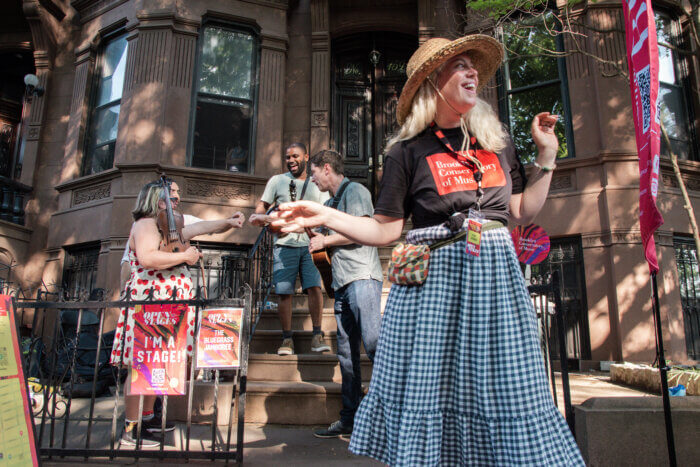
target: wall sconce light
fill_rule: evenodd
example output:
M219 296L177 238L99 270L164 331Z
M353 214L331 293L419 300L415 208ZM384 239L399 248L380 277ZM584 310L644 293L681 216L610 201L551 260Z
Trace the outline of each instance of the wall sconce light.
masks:
M374 49L369 53L369 59L372 64L376 67L377 66L379 62L381 57L381 53L378 50Z
M41 97L44 93L44 88L38 86L39 80L37 76L33 74L28 74L24 76L24 82L26 87L25 92L25 97L29 98L32 96L36 96Z

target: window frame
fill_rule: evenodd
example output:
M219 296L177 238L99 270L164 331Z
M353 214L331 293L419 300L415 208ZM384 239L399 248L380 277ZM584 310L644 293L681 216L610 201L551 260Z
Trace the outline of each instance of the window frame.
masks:
M560 291L565 319L568 350L572 350L573 356L566 356L570 360L591 360L591 343L588 298L588 285L586 281L585 266L585 251L580 235L550 238L551 246L550 252L544 261L530 267L530 275L543 279L555 272L559 274L560 284ZM573 277L565 275L567 265L576 269L576 288L580 294L580 299L572 299L566 295L566 290L571 289L568 285ZM574 254L567 262L566 258L553 259L553 252L556 248L565 253L568 248ZM580 315L575 315L569 307L570 302L577 302L580 306ZM551 338L554 342L559 339L556 333L552 333ZM574 319L575 330L570 326L572 315ZM553 355L555 347L550 345L550 350Z
M244 99L199 92L199 83L201 75L202 55L204 31L207 27L216 27L249 34L252 36L254 42L253 47L254 55L251 61L251 78L252 96L250 102L252 110L249 134L250 139L248 147L248 170L237 174L254 175L255 171L257 124L259 88L259 78L262 43L260 36L260 29L256 25L237 22L232 22L215 19L204 19L198 32L197 45L193 74L193 80L190 115L188 130L187 153L187 166L195 168L206 168L193 165L194 153L194 132L196 123L197 109L200 94L210 102L221 104L225 100L232 102L240 102ZM224 169L207 168L213 170L229 172ZM236 104L225 104L235 108Z
M696 342L696 339L700 340L700 333L690 320L694 318L698 318L700 312L696 312L696 316L689 316L689 309L698 309L689 302L696 302L700 301L700 289L694 287L700 277L698 270L700 266L700 262L698 258L694 240L691 236L675 233L673 237L674 259L676 266L676 271L678 282L678 296L681 302L682 318L685 337L686 351L688 358L697 360L700 356L700 342ZM689 279L685 273L681 275L681 264L679 264L679 259L684 249L692 256L685 261L683 266L690 266L693 277ZM685 282L686 292L686 296L683 295L683 282ZM688 291L687 287L692 281L692 291ZM697 332L694 336L693 331Z
M104 66L105 54L107 46L117 40L124 38L127 44L126 53L126 59L128 62L129 46L128 32L122 29L120 29L103 37L96 55L97 56L91 79L91 89L89 99L89 107L84 134L82 159L80 172L81 176L94 175L110 168L93 173L87 173L92 169L93 163L92 159L96 150L105 146L114 145L112 149L112 168L114 164L115 149L118 136L114 139L99 145L93 145L91 142L93 138L93 125L98 112L109 107L120 106L119 118L121 118L121 105L123 98L124 87L126 84L126 68L124 74L124 82L122 86L121 95L119 99L97 106L97 101L101 88L101 74ZM90 163L88 166L88 159L90 159ZM117 132L119 127L117 123Z
M64 259L61 280L61 286L65 291L70 293L73 298L79 296L81 292L91 293L93 289L97 287L101 246L99 241L81 244L64 246ZM94 264L91 264L92 268L78 269L78 274L71 263L81 259L85 259L94 260ZM76 286L87 285L89 290ZM69 285L67 279L72 279ZM80 279L75 280L76 276ZM87 281L82 280L87 278Z
M679 89L681 98L685 101L680 103L684 107L686 114L686 129L688 136L687 143L689 146L689 158L685 160L700 162L700 154L698 154L698 143L694 104L695 100L691 91L692 86L691 77L691 67L686 57L671 49L670 51L676 76L681 77L677 80L679 84L671 84L659 81L659 87L665 87ZM654 8L655 15L662 16L668 19L671 25L671 45L677 47L683 47L686 42L683 35L683 29L677 14L670 10L662 7ZM660 146L660 156L668 158L671 156L669 151L664 152L665 143L663 135L661 135ZM674 139L669 134L669 138L673 143ZM657 42L658 40L658 30L657 32ZM658 45L659 48L664 46Z
M501 122L508 128L509 134L512 138L511 115L509 101L511 95L553 85L559 83L559 88L562 101L563 118L564 130L567 146L567 157L556 158L556 162L575 159L575 146L568 81L568 77L566 69L566 56L553 57L557 62L557 68L558 78L544 81L510 90L510 80L508 50L504 47L505 55L503 64L497 71L496 78L498 93L498 109ZM553 38L555 42L557 52L566 52L565 44L561 35L557 35ZM504 43L504 32L502 28L497 31L499 42ZM548 10L551 14L559 18L556 11ZM555 29L560 30L560 19L556 24ZM526 166L531 166L533 162L522 162ZM518 154L522 161L524 154ZM533 160L537 157L535 153ZM546 111L551 109L541 109Z

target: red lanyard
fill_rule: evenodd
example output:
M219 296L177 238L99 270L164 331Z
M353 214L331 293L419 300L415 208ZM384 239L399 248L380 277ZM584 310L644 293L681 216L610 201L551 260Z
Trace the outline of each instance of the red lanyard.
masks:
M482 182L483 174L481 169L472 161L463 155L456 152L442 131L436 125L433 121L430 126L434 134L447 151L449 155L454 158L464 166L472 171L474 178L477 183L477 188L476 193L477 197L476 202L476 207L477 211L480 211L481 202L483 198L484 192L482 188Z

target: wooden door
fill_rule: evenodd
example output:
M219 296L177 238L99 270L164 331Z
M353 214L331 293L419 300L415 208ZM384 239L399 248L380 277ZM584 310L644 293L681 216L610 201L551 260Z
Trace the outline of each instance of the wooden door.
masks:
M381 174L382 156L387 139L398 129L395 114L398 97L406 78L405 67L408 59L418 44L415 37L397 33L376 32L335 39L332 44L333 56L333 88L334 92L333 107L333 145L345 158L345 175L351 179L361 183L376 195Z

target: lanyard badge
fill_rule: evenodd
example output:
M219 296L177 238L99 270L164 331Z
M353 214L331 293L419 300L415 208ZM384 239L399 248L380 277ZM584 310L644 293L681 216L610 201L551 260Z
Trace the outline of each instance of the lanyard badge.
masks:
M480 248L482 233L482 228L485 221L481 211L473 209L469 209L468 226L466 238L466 253L471 256L478 257L480 253Z

